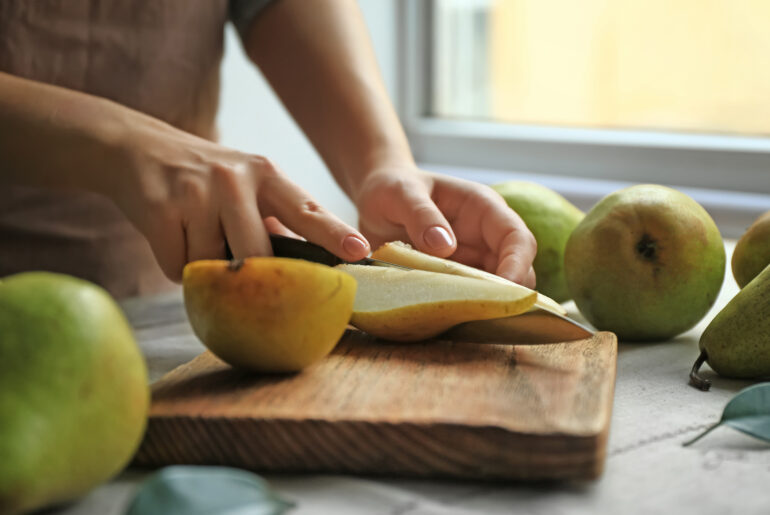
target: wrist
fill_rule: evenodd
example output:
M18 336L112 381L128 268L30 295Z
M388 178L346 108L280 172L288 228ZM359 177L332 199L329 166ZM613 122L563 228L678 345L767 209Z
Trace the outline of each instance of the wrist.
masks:
M360 194L372 177L385 175L389 176L404 175L409 175L420 172L416 165L411 153L407 152L380 152L371 154L362 165L350 168L349 172L345 174L347 187L346 190L351 199L355 200Z

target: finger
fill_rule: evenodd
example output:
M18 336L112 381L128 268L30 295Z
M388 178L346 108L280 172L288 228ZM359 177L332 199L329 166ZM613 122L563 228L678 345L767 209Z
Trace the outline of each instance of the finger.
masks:
M537 245L535 239L520 217L502 201L492 203L482 222L481 227L482 237L497 259L496 274L518 283L525 283L537 250Z
M401 241L406 242L409 238L402 226L393 225L391 227L384 230L369 223L359 214L359 228L361 232L365 237L369 243L372 249L376 249L386 243L393 241Z
M156 219L145 236L162 271L171 281L181 282L183 269L186 263L186 253L185 232L181 221L177 219L162 220Z
M201 212L199 216L196 216L185 224L186 252L186 262L207 259L222 259L225 255L225 240L216 211L207 209L205 213Z
M517 229L511 229L502 239L496 253L498 261L495 273L512 281L522 284L527 280L527 276L536 252L536 244L525 226L524 231Z
M219 205L219 216L224 235L234 258L239 259L254 256L272 256L272 249L257 205L255 188L254 184L240 181L238 175L219 166L215 173L218 175L214 192Z
M267 206L263 214L276 217L287 227L311 241L322 246L342 259L349 261L357 261L367 256L370 251L369 243L358 231L321 206L304 190L283 176L274 176L270 180L262 182L259 189L259 206Z
M392 220L404 226L409 237L418 250L440 257L447 257L453 254L457 248L456 238L450 224L430 197L427 191L420 188L412 188L408 187L389 194L390 198L383 199L383 202L391 204L391 216Z
M272 256L272 249L268 237L267 231L264 226L255 201L239 206L224 207L221 213L221 220L228 244L235 259L257 256Z
M283 224L274 216L269 216L264 219L263 222L266 229L269 234L275 234L279 235L293 238L298 239L304 239L299 235L293 231L292 231Z
M535 273L534 269L531 265L525 277L519 284L534 290L536 284L535 277ZM485 271L492 273L496 273L497 269L497 261L496 257L492 254L487 254L484 261L485 265L483 267Z
M485 268L484 266L485 262L484 257L485 254L489 255L489 251L485 248L481 250L474 246L466 245L458 242L457 250L452 254L451 259L454 261L477 268ZM496 267L496 259L495 261L495 265L492 269L493 272Z
M536 287L536 275L535 271L533 267L530 267L530 269L528 273L526 278L522 284L522 285L527 287L531 289L535 289Z

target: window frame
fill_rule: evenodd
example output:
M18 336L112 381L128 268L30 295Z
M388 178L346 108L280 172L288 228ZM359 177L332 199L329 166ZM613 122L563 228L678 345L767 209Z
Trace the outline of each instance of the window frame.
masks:
M770 138L698 133L524 125L493 122L442 119L430 116L429 95L431 88L431 1L399 0L397 16L398 37L397 62L397 108L417 161L452 166L502 170L517 170L532 173L629 182L648 182L687 187L770 194Z

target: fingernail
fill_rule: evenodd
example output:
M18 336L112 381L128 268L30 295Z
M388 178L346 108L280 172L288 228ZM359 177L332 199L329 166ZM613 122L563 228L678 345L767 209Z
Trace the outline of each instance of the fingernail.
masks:
M452 246L453 241L447 230L439 226L433 226L426 230L424 234L424 240L428 246L434 249L441 249Z
M353 235L349 235L344 238L343 243L343 248L347 253L352 255L359 256L365 254L367 250L367 244L361 239Z

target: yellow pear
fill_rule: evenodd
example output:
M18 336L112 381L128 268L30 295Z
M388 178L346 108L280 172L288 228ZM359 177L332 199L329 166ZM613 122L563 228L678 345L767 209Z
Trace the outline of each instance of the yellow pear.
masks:
M399 241L393 241L385 244L372 253L373 258L411 268L421 270L461 276L491 281L505 285L512 289L529 292L529 289L494 274L450 260L437 257L418 251L409 245ZM538 293L534 307L562 315L566 315L566 310L557 302L542 294Z
M288 372L297 371L323 358L333 349L345 330L352 312L357 282L350 275L328 266L297 259L266 257L256 257L238 261L208 260L192 262L185 267L183 275L184 300L189 320L196 335L219 358L236 367L262 372Z
M418 341L438 335L453 326L463 322L510 316L525 312L532 307L536 299L536 292L522 287L513 289L510 285L487 280L419 270L404 270L399 268L344 264L337 268L355 277L359 287L356 295L351 322L354 326L374 336L395 341Z

